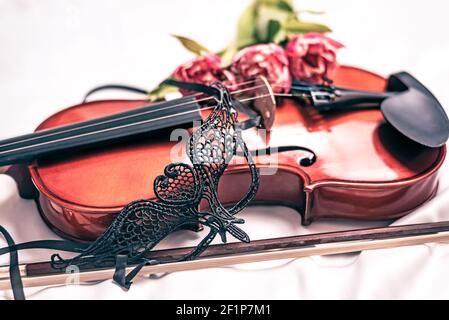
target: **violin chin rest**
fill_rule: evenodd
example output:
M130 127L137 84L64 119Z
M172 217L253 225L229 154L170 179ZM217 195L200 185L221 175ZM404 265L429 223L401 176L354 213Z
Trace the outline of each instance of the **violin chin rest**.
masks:
M431 92L415 78L407 72L400 72L389 77L387 87L387 91L396 91L397 93L384 100L381 104L381 110L386 120L404 135L418 143L428 147L439 147L445 144L449 137L449 120L442 106Z

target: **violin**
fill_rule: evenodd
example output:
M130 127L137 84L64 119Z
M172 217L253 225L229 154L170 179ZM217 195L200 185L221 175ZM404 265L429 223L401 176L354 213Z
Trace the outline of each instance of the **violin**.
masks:
M399 94L392 97L385 91L390 84L383 77L359 68L340 66L335 75L333 86L349 90L339 93L340 101L329 108L334 93L320 88L311 92L302 84L293 87L292 94L274 94L268 85L247 100L254 100L253 111L257 111L260 124L270 130L264 135L256 128L246 130L243 135L249 150L269 150L252 156L261 173L259 190L251 204L284 205L297 209L305 226L318 219L333 218L368 220L394 219L405 215L433 197L438 188L438 172L446 156L447 115L442 116L443 125L431 117L431 126L422 126L436 134L430 141L425 132L411 129L416 109L410 108L409 121L396 121L413 101L420 101L422 91L411 90L400 111L392 109L390 99L398 99ZM18 181L20 196L35 199L42 217L53 230L62 237L80 242L91 242L98 238L127 204L137 199L156 199L151 184L164 170L180 143L171 136L174 128L183 128L190 133L192 121L200 121L207 116L210 103L201 103L205 98L186 96L175 102L150 103L146 100L103 100L84 102L61 111L42 122L33 134L0 142L0 165L15 164L6 171ZM227 206L236 203L248 189L250 179L247 167L238 161L238 156L235 163L231 163L220 180L220 201ZM305 98L314 100L317 107L312 107L305 102ZM364 91L364 99L353 95L358 91ZM425 112L426 106L421 103L418 112ZM263 103L255 103L257 97Z

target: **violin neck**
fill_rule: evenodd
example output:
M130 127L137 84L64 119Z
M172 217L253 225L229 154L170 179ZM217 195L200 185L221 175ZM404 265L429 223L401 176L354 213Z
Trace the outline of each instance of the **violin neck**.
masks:
M185 97L174 101L162 102L129 111L78 123L38 132L0 141L0 167L10 164L31 162L36 159L63 151L111 142L129 137L151 132L156 130L178 126L201 120L200 107L194 97Z

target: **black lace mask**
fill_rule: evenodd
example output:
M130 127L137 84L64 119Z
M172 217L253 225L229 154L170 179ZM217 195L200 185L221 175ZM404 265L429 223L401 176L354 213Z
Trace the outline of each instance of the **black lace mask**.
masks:
M157 177L154 182L154 191L157 201L140 200L130 203L119 214L103 235L77 256L71 259L64 260L57 254L52 256L53 267L60 268L74 265L93 264L99 266L115 263L117 269L114 278L122 287L129 288L132 278L143 265L161 262L147 260L146 256L151 249L172 232L181 228L198 224L208 227L210 231L194 250L179 260L191 260L201 254L219 233L222 242L226 242L227 232L242 242L250 242L249 236L238 226L245 221L235 217L255 196L259 183L259 175L248 150L242 139L235 106L238 101L233 100L225 87L219 83L213 85L216 90L219 103L201 126L195 130L188 143L187 154L192 164L174 163L167 165L163 175ZM230 208L226 208L221 204L217 193L219 181L237 151L245 157L251 174L251 185L241 200ZM127 263L139 265L134 273L125 277L124 272ZM200 200L208 203L208 211L199 211Z

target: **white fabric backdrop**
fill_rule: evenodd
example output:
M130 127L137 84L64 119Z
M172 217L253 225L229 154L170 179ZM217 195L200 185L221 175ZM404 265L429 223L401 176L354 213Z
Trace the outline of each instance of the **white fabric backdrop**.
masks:
M64 107L77 103L87 90L98 84L114 82L128 83L150 88L167 75L180 63L192 57L168 33L182 34L196 39L213 50L219 50L231 40L237 18L248 1L226 0L166 0L162 2L138 0L125 1L51 0L34 1L28 0L0 1L0 139L29 132L48 116ZM335 299L368 298L380 299L429 298L449 298L449 245L421 245L406 248L374 251L355 254L262 263L171 274L160 278L137 281L129 292L124 292L110 281L89 285L28 289L27 294L29 299L107 299L240 298ZM449 74L449 54L447 2L437 0L411 1L297 0L298 8L325 10L326 14L312 18L326 23L335 30L333 37L348 46L340 55L340 62L363 67L385 75L400 70L410 71L431 89L444 105L449 106L449 95L446 87ZM318 222L307 228L300 226L298 214L290 209L278 207L255 207L245 210L246 229L253 239L375 225L371 223ZM0 174L0 223L10 231L17 242L39 239L58 239L41 220L32 202L20 199L13 180ZM430 222L449 219L449 193L448 164L442 168L439 196L398 223ZM180 233L170 237L162 246L182 246L192 244L202 235L190 233ZM50 252L42 251L20 253L21 262L47 259ZM0 298L11 299L11 291L0 292ZM7 264L7 258L2 256L0 264Z

